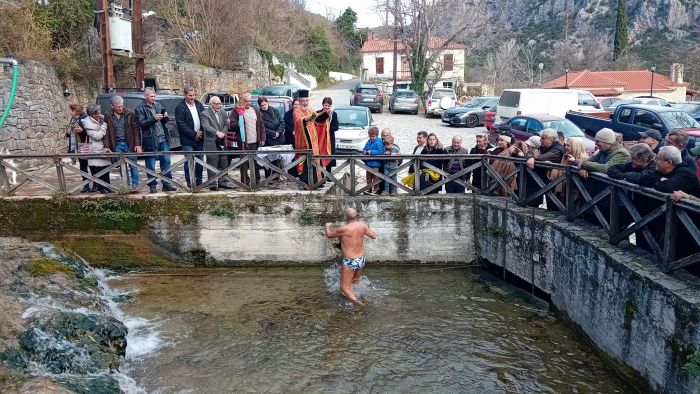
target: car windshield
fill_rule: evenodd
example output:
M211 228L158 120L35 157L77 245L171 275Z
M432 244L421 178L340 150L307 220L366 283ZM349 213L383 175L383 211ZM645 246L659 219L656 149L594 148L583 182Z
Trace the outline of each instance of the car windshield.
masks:
M366 127L369 123L366 109L336 109L335 111L338 117L339 127Z
M694 113L700 112L700 104L696 103L679 103L674 105L674 107L691 114L696 114Z
M477 108L483 106L488 100L489 99L481 98L475 98L463 104L463 107L470 108Z
M395 93L395 97L398 98L416 98L417 96L417 94L415 92L411 91L398 91Z
M573 123L567 119L561 120L543 121L544 128L551 128L563 132L565 138L572 137L583 137L584 133Z
M283 102L278 102L272 101L268 99L268 102L269 106L276 109L283 118L286 111L285 110L285 106ZM250 105L257 109L260 109L260 107L257 101L258 100L253 100Z
M578 96L578 105L585 106L594 106L598 105L598 103L593 96L589 93L579 93Z
M432 99L434 100L438 100L442 98L443 97L452 97L456 95L450 90L435 90L432 95Z
M501 95L499 100L498 105L508 107L515 107L515 108L519 107L520 92L512 91L503 91Z
M687 112L677 111L673 111L669 112L660 112L659 114L662 119L669 129L680 128L693 128L700 127L700 124L691 117Z
M362 87L357 89L357 93L365 95L375 95L379 94L379 92L378 88L368 88Z
M260 90L259 95L270 96L287 96L289 88L283 87L268 87Z

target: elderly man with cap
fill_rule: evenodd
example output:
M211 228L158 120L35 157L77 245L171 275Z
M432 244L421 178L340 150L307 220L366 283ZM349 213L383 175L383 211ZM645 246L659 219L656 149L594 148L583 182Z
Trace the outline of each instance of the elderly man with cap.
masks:
M318 127L315 121L317 117L317 113L309 107L309 90L303 89L298 90L300 107L294 109L293 117L294 125L295 149L302 150L312 150L313 155L330 155L332 151L331 148L331 142L330 131L328 127ZM303 162L297 165L297 170L300 175L300 180L305 183L310 179L311 183L315 183L319 179L321 179L321 171L317 168L309 175L307 163ZM332 160L324 159L319 161L322 166L328 166ZM304 155L299 154L295 156L295 160Z
M588 177L589 172L596 172L607 173L608 169L613 166L619 164L623 164L630 159L629 151L622 145L616 141L614 132L608 128L604 128L596 133L595 142L598 151L581 163L579 174L584 178Z
M649 129L640 133L640 138L639 142L647 144L651 149L654 154L658 154L660 147L664 145L661 144L662 138L661 133L657 130L653 129Z
M540 179L547 182L549 169L542 167L535 168L535 161L542 162L560 163L565 153L565 147L559 142L557 130L550 128L545 128L540 134L540 143L539 154L535 156L535 152L529 150L525 157L527 158L527 166L535 171L539 175ZM527 195L535 194L540 188L532 176L528 174L527 191ZM557 210L556 204L547 197L547 210ZM531 201L528 205L533 207L537 207L541 204L542 198L540 197Z

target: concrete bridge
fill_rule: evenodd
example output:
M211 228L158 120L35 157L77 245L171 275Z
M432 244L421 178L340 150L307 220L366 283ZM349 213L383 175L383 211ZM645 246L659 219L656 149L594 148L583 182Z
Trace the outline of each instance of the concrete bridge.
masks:
M508 179L516 175L522 183L528 170L516 159L517 168L511 176L494 173L486 157L480 157L469 171L480 171L494 181L468 186L473 193L428 195L420 184L394 197L361 196L360 192L370 186L362 183L357 175L362 159L346 158L349 171L331 173L335 180L326 185L307 184L309 190L252 190L229 193L199 193L195 190L167 195L117 195L106 198L75 198L62 194L51 198L7 197L0 200L1 235L23 236L32 239L48 240L73 251L97 266L131 267L181 260L193 265L327 264L335 259L337 250L322 234L322 223L338 221L343 206L355 206L381 239L367 245L367 254L370 264L424 264L480 262L545 293L551 301L591 342L608 355L612 364L641 388L666 393L700 392L700 380L683 369L693 363L689 356L700 356L700 311L697 305L700 298L698 279L679 268L675 254L690 246L671 244L683 230L695 240L696 224L686 220L699 212L692 203L673 203L661 194L599 177L609 186L598 195L588 195L569 167L559 181L542 181L538 191L528 194L526 186L507 190L508 197L491 196L497 187L508 187ZM651 219L640 217L626 230L616 228L615 209L603 210L595 203L636 192L659 200L659 213ZM656 246L660 254L644 251L628 241L630 233L642 233L653 218L664 218L676 236L663 238ZM582 194L578 205L573 204L571 196L560 198L551 191L561 182ZM558 198L553 211L527 206L537 195ZM410 157L407 164L419 169L423 164L420 157ZM579 219L587 209L599 225Z

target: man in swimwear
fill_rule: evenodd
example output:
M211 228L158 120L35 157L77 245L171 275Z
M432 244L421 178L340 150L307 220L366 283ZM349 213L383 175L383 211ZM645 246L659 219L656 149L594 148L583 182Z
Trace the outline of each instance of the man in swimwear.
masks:
M349 207L344 210L346 224L339 227L335 230L331 230L332 223L325 223L325 235L329 238L340 238L343 255L343 259L340 269L340 290L347 298L362 305L362 303L353 292L352 285L359 283L362 270L365 264L364 249L364 236L369 236L372 240L377 238L376 234L371 230L367 224L357 220L357 210Z

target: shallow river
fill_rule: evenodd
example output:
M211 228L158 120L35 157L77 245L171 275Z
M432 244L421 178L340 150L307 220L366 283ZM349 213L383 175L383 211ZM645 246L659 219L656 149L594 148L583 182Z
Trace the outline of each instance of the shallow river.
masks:
M337 295L337 269L317 267L287 268L182 269L125 275L111 282L112 287L133 291L132 298L121 305L127 314L149 320L132 331L125 370L148 392L361 392L600 393L631 393L631 389L610 370L592 348L541 301L485 273L467 268L419 266L403 267L378 267L369 265L357 291L365 297L366 307L354 307Z

